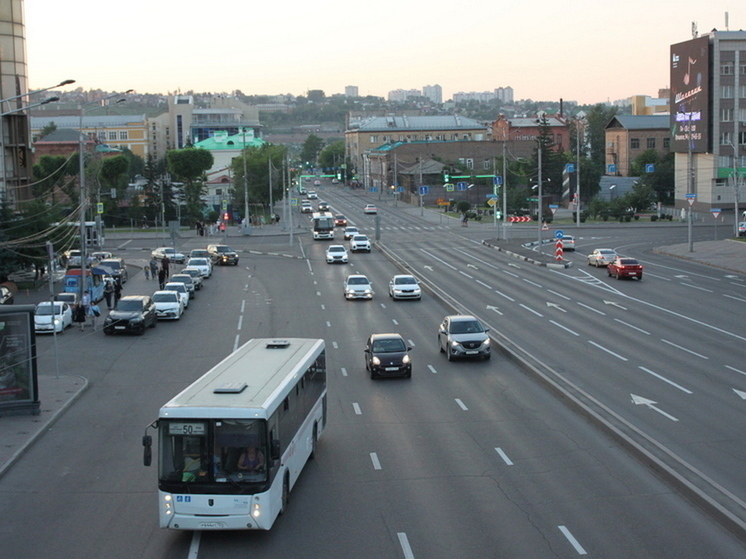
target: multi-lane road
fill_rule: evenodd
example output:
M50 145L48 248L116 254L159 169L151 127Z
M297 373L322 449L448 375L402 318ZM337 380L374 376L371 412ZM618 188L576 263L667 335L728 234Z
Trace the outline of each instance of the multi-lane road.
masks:
M427 220L405 205L383 204L377 217L362 215L366 197L326 188L321 196L372 238L380 234L379 247L369 254L352 253L349 265L326 265L323 253L328 244L301 233L290 248L287 238L230 238L243 253L239 267L218 268L179 323L163 323L141 337L106 337L101 333L70 332L60 339L61 369L88 377L90 388L0 481L3 551L9 557L403 557L739 557L746 551L742 542L671 483L677 473L731 512L746 498L739 445L746 385L739 317L746 303L746 278L653 254L652 246L668 243L664 233L582 229L571 268L560 270L528 265L482 245L483 231L445 219ZM155 468L143 468L140 437L160 405L249 338L272 336L322 337L326 340L329 372L329 426L320 441L316 460L309 464L291 495L290 507L269 533L178 533L157 528ZM511 349L524 363L496 351L488 362L448 362L436 346L437 325L453 311L474 313L490 326L498 344ZM362 348L370 332L399 331L413 348L413 379L372 382L365 373ZM604 269L587 268L583 255L598 245L638 257L646 265L643 282L609 280ZM394 302L387 297L387 281L403 267L424 281L424 300ZM367 274L377 292L372 302L343 300L342 279L352 272ZM53 371L51 339L39 340L40 370ZM135 274L126 292L152 293L154 285ZM613 429L652 455L643 461ZM677 471L659 476L648 464L657 460ZM200 239L188 239L182 250L200 247ZM593 419L577 410L582 403Z

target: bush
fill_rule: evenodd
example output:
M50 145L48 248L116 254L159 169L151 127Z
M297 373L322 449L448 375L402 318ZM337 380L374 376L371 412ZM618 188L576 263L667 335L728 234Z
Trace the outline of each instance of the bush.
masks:
M656 215L651 215L650 218L651 222L654 222L658 220L658 216Z

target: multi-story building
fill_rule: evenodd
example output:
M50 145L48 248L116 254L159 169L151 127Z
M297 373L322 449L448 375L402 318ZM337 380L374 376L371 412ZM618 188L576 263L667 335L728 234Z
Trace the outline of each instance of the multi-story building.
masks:
M388 102L403 102L412 97L418 97L422 96L422 92L416 89L406 90L401 89L397 89L388 92Z
M658 91L658 97L654 98L649 96L639 95L633 96L628 100L631 107L632 115L641 115L670 114L670 89L662 89Z
M670 131L669 114L645 116L623 115L615 116L605 128L606 163L607 175L627 177L631 175L631 166L638 157L647 150L653 149L660 155L667 155L670 151Z
M358 86L346 86L345 89L345 97L358 97L359 95L359 90Z
M423 87L422 95L427 98L433 102L438 104L442 104L443 100L442 86L435 84L437 85L428 85Z
M535 117L507 118L501 113L491 126L491 138L495 141L514 141L520 152L512 154L517 157L530 157L535 149L537 140L541 133L542 116L546 116L546 125L549 127L554 147L558 151L568 151L570 146L569 122L561 116L548 116L541 113Z
M682 210L691 206L696 211L708 211L716 207L726 211L734 210L738 188L742 200L746 173L746 31L713 31L699 37L671 46L670 67L671 89L671 109L670 122L672 133L671 147L675 154L675 205Z
M457 115L447 116L395 116L371 117L358 123L345 132L346 153L352 164L360 173L366 166L367 160L366 154L381 145L400 142L404 143L421 141L426 142L461 141L484 141L488 139L488 130L487 126L475 120Z

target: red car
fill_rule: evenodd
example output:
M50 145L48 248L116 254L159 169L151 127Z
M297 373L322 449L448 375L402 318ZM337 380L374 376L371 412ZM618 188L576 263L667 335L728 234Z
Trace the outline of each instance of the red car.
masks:
M607 272L609 277L615 276L618 280L627 277L631 278L635 277L640 280L642 279L643 271L642 265L635 258L617 257L607 266Z
M347 226L347 220L345 216L340 214L341 215L336 215L334 219L335 221L335 226Z

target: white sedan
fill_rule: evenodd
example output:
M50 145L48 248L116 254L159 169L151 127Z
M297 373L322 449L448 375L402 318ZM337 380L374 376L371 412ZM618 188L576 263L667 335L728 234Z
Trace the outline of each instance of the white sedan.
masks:
M72 309L66 302L58 301L54 301L54 311L51 302L40 302L36 307L34 313L34 323L36 333L47 333L52 332L63 333L66 328L72 325Z
M592 251L592 253L587 256L587 261L588 265L595 265L596 267L603 266L608 266L618 255L613 249L597 248Z
M163 290L168 291L173 291L177 292L180 296L183 302L185 310L189 305L190 293L184 283L176 282L169 282L164 285Z
M213 268L210 258L194 257L188 260L186 264L186 268L195 268L199 270L204 278L208 278L211 276Z
M373 204L367 204L364 209L364 214L377 214L377 207Z
M159 247L151 252L151 256L157 260L161 260L167 255L170 261L174 263L178 263L183 264L186 260L186 256L183 254L170 247Z
M326 262L330 264L335 263L348 263L348 255L347 251L343 245L330 245L326 251Z
M389 296L395 300L400 299L421 299L421 289L419 283L415 277L411 275L396 275L389 281Z
M158 319L166 319L179 320L185 309L184 303L180 294L174 291L164 291L157 291L153 294L152 299L155 304L156 310L156 315Z

